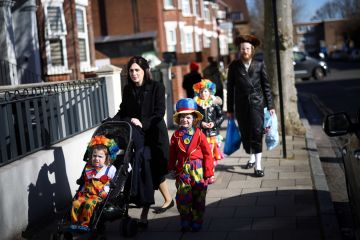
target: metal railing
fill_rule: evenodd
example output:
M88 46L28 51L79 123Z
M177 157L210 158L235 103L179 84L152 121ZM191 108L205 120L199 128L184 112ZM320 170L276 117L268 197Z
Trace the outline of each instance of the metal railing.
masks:
M47 148L54 144L91 128L100 124L102 120L108 116L108 107L106 87L104 78L98 78L78 81L58 82L54 83L25 85L17 87L0 87L0 167L41 149Z

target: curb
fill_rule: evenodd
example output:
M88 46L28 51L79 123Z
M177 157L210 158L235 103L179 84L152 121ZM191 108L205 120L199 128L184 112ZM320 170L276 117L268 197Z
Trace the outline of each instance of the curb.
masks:
M325 174L324 173L321 163L317 148L309 122L306 118L300 118L306 130L305 138L306 142L306 146L309 154L310 169L314 185L318 205L320 222L322 230L323 235L323 239L328 240L340 240L342 239L338 221L331 197ZM299 108L299 112L303 112L301 106Z

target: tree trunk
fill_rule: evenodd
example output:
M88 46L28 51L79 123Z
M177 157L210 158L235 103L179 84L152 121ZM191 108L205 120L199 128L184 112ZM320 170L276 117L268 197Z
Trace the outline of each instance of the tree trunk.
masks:
M299 116L297 104L297 91L295 87L295 82L293 66L293 33L291 0L277 0L277 18L279 42L282 88L284 115L285 131L286 135L303 135L305 131ZM264 46L265 62L268 67L267 68L269 79L271 83L273 96L277 114L280 121L280 106L279 89L276 60L276 55L275 38L273 20L272 1L264 0L265 12L264 16L265 22Z

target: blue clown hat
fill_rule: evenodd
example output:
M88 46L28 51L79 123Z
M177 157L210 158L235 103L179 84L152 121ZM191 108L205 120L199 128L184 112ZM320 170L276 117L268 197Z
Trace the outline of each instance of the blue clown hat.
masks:
M191 98L182 98L184 99L180 99L176 104L176 112L173 116L173 120L178 124L179 124L179 115L182 114L195 113L196 117L196 119L194 119L195 124L196 123L202 119L203 119L203 115L198 111L197 110L197 103Z

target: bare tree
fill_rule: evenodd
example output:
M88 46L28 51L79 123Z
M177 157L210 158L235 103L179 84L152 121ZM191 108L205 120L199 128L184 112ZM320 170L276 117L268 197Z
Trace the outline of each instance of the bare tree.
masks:
M322 20L338 18L352 18L358 16L360 12L360 0L332 0L332 1L325 3L322 7L317 10L315 14L312 18L312 20Z
M262 41L264 40L264 30L265 26L269 23L268 21L264 21L264 2L266 2L266 0L253 0L254 2L254 7L250 9L251 20L250 25L251 23L251 28L254 34ZM299 21L299 20L301 13L304 9L304 4L302 0L292 0L292 16L293 22Z
M304 2L300 0L292 0L292 18L293 22L297 22L301 20L300 18L303 11L305 11L304 4Z
M292 13L292 0L277 0L277 18L280 52L280 57L282 84L282 88L284 108L284 116L285 130L286 134L304 134L305 130L300 119L297 106L297 91L295 87L295 80L293 66L293 36ZM265 16L265 39L264 44L265 62L268 67L269 78L271 82L275 105L279 114L280 106L278 78L276 68L276 56L274 47L275 43L273 22L272 1L266 0L264 2Z

